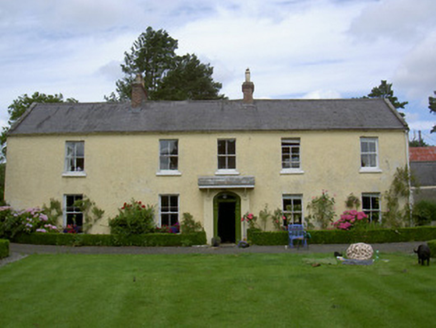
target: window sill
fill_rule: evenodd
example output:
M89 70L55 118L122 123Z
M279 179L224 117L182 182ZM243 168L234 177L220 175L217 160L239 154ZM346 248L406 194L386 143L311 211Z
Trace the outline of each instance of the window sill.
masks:
M379 168L361 168L359 171L359 173L382 173L382 170Z
M176 170L164 170L156 172L156 176L180 176L183 174L180 171Z
M240 175L240 173L236 170L219 170L215 172L215 175Z
M81 171L79 172L66 172L62 173L62 177L67 177L78 178L82 178L87 176L86 172Z
M304 171L300 169L282 169L280 172L281 175L283 175L304 174Z

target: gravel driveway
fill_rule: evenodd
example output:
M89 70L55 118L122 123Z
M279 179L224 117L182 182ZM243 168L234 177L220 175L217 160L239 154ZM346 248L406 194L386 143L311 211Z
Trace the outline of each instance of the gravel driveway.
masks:
M239 248L235 245L223 245L219 247L202 246L184 247L101 247L98 246L88 247L53 246L49 245L38 245L20 244L10 243L10 256L0 260L0 267L8 263L19 260L31 254L60 254L64 253L75 254L228 254L251 253L299 253L303 254L320 253L334 253L335 251L344 253L350 244L326 244L328 245L316 244L310 245L308 249L304 248L297 248L291 249L284 246L259 246L255 245L247 248ZM413 254L413 250L418 246L424 242L409 242L407 243L394 243L372 244L373 249L382 252L399 252L409 254Z

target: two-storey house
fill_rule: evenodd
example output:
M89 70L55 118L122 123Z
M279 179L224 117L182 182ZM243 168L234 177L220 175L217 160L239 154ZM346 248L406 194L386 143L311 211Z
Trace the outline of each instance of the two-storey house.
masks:
M127 103L78 103L34 104L10 131L7 145L6 200L13 207L19 209L47 204L51 198L62 201L64 213L63 225L70 223L73 216L81 223L81 215L73 205L75 200L87 197L106 213L104 220L92 228L92 233L109 233L107 219L115 216L122 204L133 199L157 206L156 221L158 225L172 225L181 219L182 213L188 212L204 225L208 239L219 234L223 242L235 242L242 238L241 216L248 211L257 215L266 205L272 210L279 208L291 215L295 222L304 222L307 204L324 190L335 197L338 216L345 208L345 201L350 192L360 198L364 209L372 220L379 220L383 207L382 194L389 188L397 167L408 165L408 129L406 123L386 99L275 100L253 100L254 85L248 74L242 86L243 100L185 101L149 101L140 78L133 84L132 101Z

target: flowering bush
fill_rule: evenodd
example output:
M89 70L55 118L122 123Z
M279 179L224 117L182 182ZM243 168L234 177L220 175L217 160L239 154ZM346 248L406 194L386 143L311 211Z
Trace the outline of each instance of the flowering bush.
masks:
M332 223L333 226L338 229L345 230L356 229L360 227L365 227L367 224L367 215L363 212L359 212L356 210L347 210L345 211L344 211L340 218L340 219L335 222Z
M20 211L15 211L9 206L0 207L0 236L11 238L20 233L25 233L42 232L40 233L58 232L58 228L44 212L44 211L38 208L31 208Z
M69 233L73 234L81 232L81 228L75 224L70 224L66 226L63 231L65 233Z
M247 222L249 227L250 228L254 228L256 227L256 223L257 217L252 214L253 213L247 213L242 216L241 221L242 222Z
M153 232L155 228L154 217L154 207L150 205L143 205L141 201L132 200L131 203L124 203L122 207L119 210L119 214L114 218L109 220L109 225L111 228L111 234L119 234L130 235L143 234Z
M177 222L173 225L172 226L164 225L160 226L162 227L157 227L155 228L155 232L160 233L179 233L180 231L180 226L179 222Z

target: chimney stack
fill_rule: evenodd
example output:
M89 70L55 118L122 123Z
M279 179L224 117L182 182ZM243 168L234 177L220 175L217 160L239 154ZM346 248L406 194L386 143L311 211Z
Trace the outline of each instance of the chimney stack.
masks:
M249 68L247 68L245 74L245 81L242 85L243 98L243 102L249 104L253 103L253 97L254 87L254 83L250 81L250 72Z
M132 108L136 108L140 107L145 104L145 103L147 99L147 91L145 90L143 76L139 73L138 73L135 80L132 84L132 91L131 104Z

